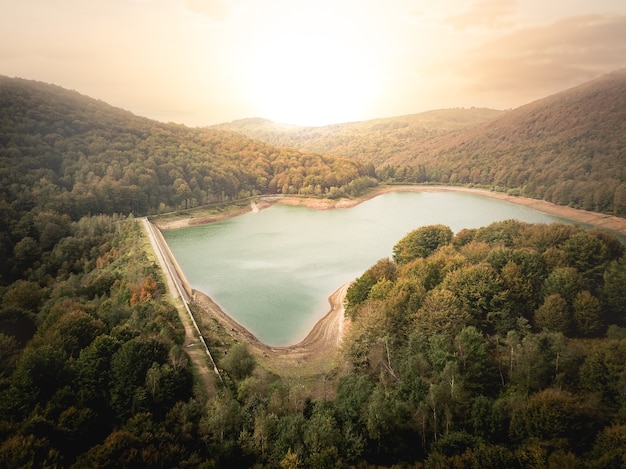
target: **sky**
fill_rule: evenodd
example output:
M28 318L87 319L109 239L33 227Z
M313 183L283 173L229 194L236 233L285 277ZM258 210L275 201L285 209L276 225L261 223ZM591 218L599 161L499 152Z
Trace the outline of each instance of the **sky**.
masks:
M249 117L261 117L282 123L301 125L322 125L404 115L435 109L458 107L514 108L579 84L600 75L626 67L626 0L161 0L0 0L0 75L32 79L63 86L149 118L193 126L211 125Z

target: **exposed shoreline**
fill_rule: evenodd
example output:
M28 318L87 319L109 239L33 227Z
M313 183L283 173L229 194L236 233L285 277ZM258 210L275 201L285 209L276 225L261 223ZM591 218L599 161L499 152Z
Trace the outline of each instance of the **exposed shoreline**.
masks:
M458 186L420 186L411 185L380 187L365 196L355 199L344 199L336 200L285 196L260 199L252 202L248 210L237 210L227 215L222 214L212 217L179 219L170 222L155 220L154 224L162 230L173 229L210 223L251 211L255 212L268 207L275 203L297 206L304 206L319 210L342 208L350 208L379 195L392 192L461 192L493 198L529 207L536 210L619 233L626 236L626 219L554 204L549 202L528 198L512 196L504 193L481 189ZM199 291L193 290L193 302L201 307L203 313L219 322L230 336L238 342L246 342L256 352L277 361L282 365L301 364L331 357L339 347L349 323L345 318L343 302L349 283L338 288L329 298L330 310L323 318L318 321L306 337L299 343L287 346L271 346L263 343L244 327L227 314L207 295Z
M153 222L159 229L164 230L175 229L212 223L253 211L259 211L276 203L294 206L302 206L318 210L341 209L350 208L380 195L392 192L462 192L502 200L582 223L613 231L626 236L626 219L610 215L563 206L541 200L511 195L486 189L457 186L435 185L399 185L379 187L364 196L353 199L327 199L292 196L277 196L267 197L261 196L246 209L239 209L229 213L199 218L191 217L169 221L157 217Z
M227 314L207 295L194 289L193 303L199 306L204 314L220 323L234 341L246 343L254 352L279 362L279 365L292 366L299 366L331 357L338 348L349 325L349 320L345 318L344 303L344 298L350 283L343 285L329 297L330 311L321 319L317 322L305 338L297 344L284 346L273 346L265 344L244 327Z

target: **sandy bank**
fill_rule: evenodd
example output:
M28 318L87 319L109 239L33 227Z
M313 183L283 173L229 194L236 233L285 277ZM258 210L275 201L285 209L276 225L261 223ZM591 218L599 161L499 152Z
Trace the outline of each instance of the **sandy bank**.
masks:
M626 219L604 214L559 205L546 201L522 197L512 196L505 193L483 189L458 186L430 185L404 185L400 186L386 186L377 188L363 197L352 199L341 199L337 200L293 197L284 197L277 199L276 203L298 206L305 206L310 208L324 210L336 208L350 208L379 195L392 192L462 192L497 199L524 206L553 215L626 235Z
M335 291L329 298L330 310L313 328L307 336L300 342L294 345L286 346L270 346L260 341L249 331L224 312L211 298L201 292L194 290L192 302L201 308L201 314L206 315L204 319L211 318L217 320L224 328L227 333L237 342L245 342L256 352L286 365L304 364L330 357L337 349L343 337L348 325L344 312L344 300L349 284L345 284Z
M391 192L460 192L493 198L524 206L560 217L566 218L577 222L616 232L626 236L626 219L609 215L559 205L542 200L513 196L500 192L483 189L458 186L432 185L400 185L398 186L385 186L374 189L365 196L353 199L332 199L312 198L293 196L277 196L261 197L257 200L253 201L249 207L236 209L213 215L184 217L171 220L155 218L153 222L160 229L165 230L207 224L240 215L251 211L256 212L275 204L302 206L318 210L344 209L353 207L379 195Z

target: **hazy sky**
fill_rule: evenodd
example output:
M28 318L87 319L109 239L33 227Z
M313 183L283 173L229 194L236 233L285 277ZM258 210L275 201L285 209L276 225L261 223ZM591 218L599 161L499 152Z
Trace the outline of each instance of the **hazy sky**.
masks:
M257 115L288 124L316 125L409 114L437 108L483 106L501 109L515 107L583 82L601 74L626 66L626 0L152 0L0 0L0 74L55 83L150 118L192 125L209 125Z

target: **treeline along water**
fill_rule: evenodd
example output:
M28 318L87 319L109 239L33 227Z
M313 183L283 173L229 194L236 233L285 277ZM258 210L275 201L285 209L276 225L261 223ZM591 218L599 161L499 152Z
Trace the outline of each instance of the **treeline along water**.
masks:
M213 224L165 231L165 238L192 287L209 295L228 314L268 345L292 345L304 338L318 320L328 312L328 296L341 285L355 279L379 259L391 256L393 246L407 233L422 226L437 224L448 225L455 233L464 228L478 228L500 220L513 219L533 223L569 222L568 220L504 201L468 194L445 192L434 193L396 192L375 197L353 208L318 211L302 207L276 205L257 213L250 213Z

